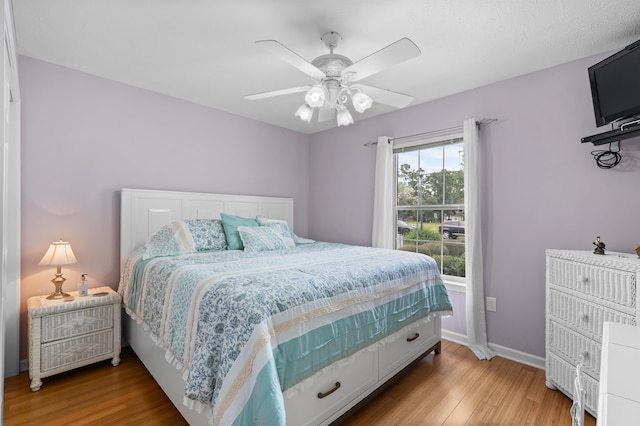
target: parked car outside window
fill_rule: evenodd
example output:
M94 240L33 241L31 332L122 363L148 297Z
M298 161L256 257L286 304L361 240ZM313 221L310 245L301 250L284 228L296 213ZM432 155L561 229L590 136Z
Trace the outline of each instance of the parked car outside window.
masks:
M402 235L406 235L407 234L412 230L416 229L416 227L408 224L403 221L399 220L398 219L397 224L398 233Z
M439 225L439 231L444 238L449 238L454 239L460 236L465 236L465 225L464 221L451 220L453 221L445 221Z

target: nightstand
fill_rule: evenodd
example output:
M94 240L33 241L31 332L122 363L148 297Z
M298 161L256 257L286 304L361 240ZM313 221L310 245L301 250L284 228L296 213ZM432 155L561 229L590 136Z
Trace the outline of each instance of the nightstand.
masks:
M31 379L31 389L36 392L42 385L42 378L111 358L114 366L120 363L121 337L121 296L109 287L90 288L88 296L79 297L77 291L68 293L75 298L71 301L55 300L48 300L45 295L28 298L28 325L29 375ZM99 293L107 293L98 297Z

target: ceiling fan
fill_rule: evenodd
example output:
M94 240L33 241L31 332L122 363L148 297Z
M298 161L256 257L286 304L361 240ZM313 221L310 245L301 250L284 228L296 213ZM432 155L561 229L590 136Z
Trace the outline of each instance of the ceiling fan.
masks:
M339 33L331 31L324 34L321 39L329 50L329 54L322 55L309 62L276 40L263 40L255 42L314 79L310 85L248 95L243 98L250 100L255 100L301 92L306 92L305 101L294 114L307 123L311 122L314 110L318 109L317 122L329 121L336 117L338 126L353 124L353 118L347 107L349 98L356 112L362 113L372 106L373 101L397 108L403 108L410 104L414 97L408 95L362 84L356 82L381 71L420 55L420 50L409 38L403 38L354 63L347 57L333 53L342 37Z

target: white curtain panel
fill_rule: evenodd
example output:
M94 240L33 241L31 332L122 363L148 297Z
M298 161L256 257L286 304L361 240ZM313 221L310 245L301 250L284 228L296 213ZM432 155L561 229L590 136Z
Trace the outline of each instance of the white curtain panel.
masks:
M375 184L372 239L372 247L394 249L394 203L393 199L394 195L394 190L393 145L387 136L378 137L376 158L375 177Z
M469 347L479 359L491 359L495 354L488 348L484 288L480 203L480 168L478 156L478 129L475 119L471 118L464 121L463 127L464 151L464 173L465 177L464 191L465 195L466 227L465 242L466 258L465 262L466 270L466 304L467 334Z

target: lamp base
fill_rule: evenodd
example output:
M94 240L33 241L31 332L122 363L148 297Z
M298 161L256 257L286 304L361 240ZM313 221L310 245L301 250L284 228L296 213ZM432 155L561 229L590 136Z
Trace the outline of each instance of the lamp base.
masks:
M60 290L59 292L57 291L52 292L49 296L46 297L46 299L51 300L58 299L62 299L70 296L69 294L65 293Z
M66 297L70 297L70 295L62 291L62 286L66 279L62 275L60 266L58 266L54 279L51 280L55 287L55 291L50 294L47 298L48 300L61 299Z

